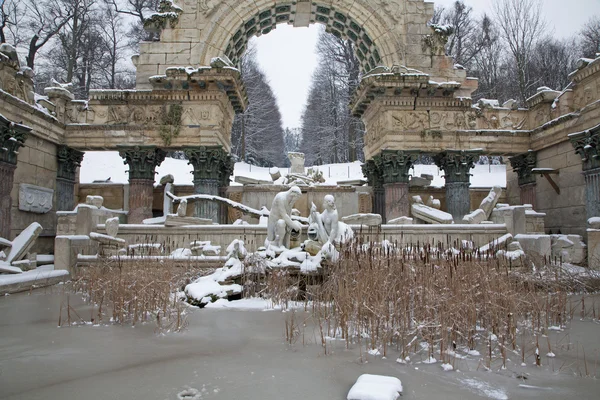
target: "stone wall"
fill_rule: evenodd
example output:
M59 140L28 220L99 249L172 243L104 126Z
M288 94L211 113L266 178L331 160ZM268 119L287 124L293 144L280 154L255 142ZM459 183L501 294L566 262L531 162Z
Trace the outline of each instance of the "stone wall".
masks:
M190 242L198 240L209 241L214 245L222 246L223 251L234 239L243 239L248 251L255 251L258 247L263 246L267 235L267 227L256 225L241 226L223 225L183 227L174 227L135 225L124 225L119 228L118 237L126 240L127 244L148 243L161 243L165 249L172 251L178 248L189 248ZM404 225L400 226L384 225L381 230L353 227L356 233L364 236L365 241L378 240L388 240L395 243L402 244L430 243L435 244L442 243L445 247L452 246L459 246L462 240L473 241L477 248L489 243L507 233L506 226L502 224L490 225ZM105 234L105 225L99 225L97 231ZM302 241L306 240L306 228L302 235Z

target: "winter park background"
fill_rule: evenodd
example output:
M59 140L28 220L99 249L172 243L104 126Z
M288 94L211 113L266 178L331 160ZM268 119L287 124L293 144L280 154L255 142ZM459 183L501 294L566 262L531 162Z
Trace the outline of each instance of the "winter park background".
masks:
M411 51L430 53L453 78L465 71L479 83L469 99L458 95L469 83L428 78L420 71L396 65L365 70L365 50L348 37L332 34L332 26L353 23L343 10L385 14L399 27L413 5L419 18L425 13L420 0L363 1L311 2L304 28L279 21L281 14L302 16L300 2L276 2L265 12L259 2L200 0L0 0L0 74L16 71L14 80L0 78L0 157L0 177L15 176L0 204L17 214L0 243L0 399L337 399L360 400L436 399L595 399L600 391L598 365L600 354L600 273L590 243L600 235L600 215L586 215L597 204L583 187L582 168L596 167L600 119L600 3L592 0L439 0L423 31L430 48L412 42ZM392 148L364 122L381 91L365 89L366 83L390 76L421 80L415 97L430 96L450 109L448 99L468 103L470 118L448 120L449 126L509 148L539 134L549 156L532 161L528 155L474 148L456 132L424 128L416 140L471 146L445 150L458 154L455 165L431 151L407 154ZM176 80L158 67L139 91L141 69L166 55L144 52L173 36L178 23L232 37L233 48L244 48L235 63L220 53L209 65L175 69ZM228 110L236 107L235 79L220 81L218 74L238 76L248 103L227 122L226 112L192 115L169 103L179 95L148 99L176 89L225 92ZM165 154L143 133L136 149L91 145L95 129L106 129L111 139L133 135L127 125L138 112L160 134ZM42 134L84 132L82 150L48 153L38 132L26 142L16 133L29 130L29 115L14 115L14 103L42 122ZM466 214L452 215L449 207L459 202L447 189L461 173L466 175ZM588 141L574 149L560 126L585 119L583 132L568 131ZM225 6L244 31L215 23ZM59 187L67 180L72 208L58 209ZM21 186L43 197L36 206L22 206ZM381 122L409 132L411 113L408 118ZM31 102L14 92L33 78ZM279 23L257 32L252 25L268 17ZM242 2L258 12L248 22L241 17ZM43 170L70 159L71 172ZM170 148L192 131L199 142ZM595 95L586 87L575 94L584 79L594 79ZM137 111L118 114L135 97ZM564 166L551 168L541 164L556 157ZM197 32L182 28L192 48ZM230 149L213 151L214 144L230 141ZM380 143L380 156L368 154L373 143ZM406 97L408 85L392 93ZM195 120L180 131L182 118ZM55 198L45 203L51 185ZM103 123L88 123L91 114ZM524 162L510 162L509 153ZM218 78L201 81L213 72Z

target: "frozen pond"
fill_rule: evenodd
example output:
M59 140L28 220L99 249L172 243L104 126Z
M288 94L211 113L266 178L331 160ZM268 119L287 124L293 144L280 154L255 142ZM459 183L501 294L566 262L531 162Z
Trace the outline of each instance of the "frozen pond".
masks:
M559 350L553 365L521 367L517 355L505 371L484 372L477 360L457 362L457 371L443 372L439 364L425 365L417 355L409 366L395 363L397 354L392 351L387 360L369 355L367 363L361 363L359 349L346 350L342 341L331 341L332 354L325 356L317 341L317 331L310 326L305 329L305 341L313 344L302 345L301 339L292 347L286 345L284 331L286 314L279 311L191 310L188 317L189 327L184 333L156 335L153 324L141 326L78 326L57 328L62 288L0 298L0 399L174 399L188 387L197 389L200 394L196 399L298 400L321 399L344 399L357 377L364 373L394 376L402 381L404 389L403 399L560 399L571 398L586 399L599 398L600 384L597 379L575 377L575 351L562 355ZM567 342L585 349L590 374L595 374L600 342L600 326L597 322L576 320L569 335L551 337L552 342ZM82 318L89 319L90 310L71 294L70 301ZM529 376L525 382L517 378L518 374Z

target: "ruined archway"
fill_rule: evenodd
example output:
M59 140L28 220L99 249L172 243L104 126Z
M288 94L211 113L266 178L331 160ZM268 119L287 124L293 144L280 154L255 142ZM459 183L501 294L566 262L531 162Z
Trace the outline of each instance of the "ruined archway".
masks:
M405 65L428 72L432 66L431 58L427 56L428 50L423 47L423 36L430 33L427 23L433 13L433 3L427 3L422 0L324 0L284 1L270 0L240 1L185 0L179 7L167 0L161 3L161 13L154 15L146 24L146 28L160 32L160 41L141 43L139 58L136 63L138 89L149 88L148 77L164 73L169 67L210 65L212 58L227 56L235 65L239 60L251 37L269 33L279 24L285 23L298 27L305 27L315 23L323 24L330 33L354 41L363 74L379 66Z

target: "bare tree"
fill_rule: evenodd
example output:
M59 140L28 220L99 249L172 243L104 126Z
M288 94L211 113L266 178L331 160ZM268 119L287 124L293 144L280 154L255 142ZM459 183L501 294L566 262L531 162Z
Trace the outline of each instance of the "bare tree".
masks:
M530 72L532 81L538 86L543 85L555 90L563 90L570 82L568 76L576 67L576 62L579 55L579 50L576 41L573 39L559 40L551 38L545 38L537 43L531 62Z
M146 32L143 27L144 22L148 15L157 11L161 0L128 0L124 1L112 0L105 0L108 5L112 6L117 13L134 17L135 21L131 24L129 34L129 46L136 49L139 45L139 42L146 40L152 40L155 34Z
M25 11L23 3L17 0L4 0L0 5L0 43L8 43L16 47L20 44L22 38L19 32L23 22Z
M581 40L581 46L582 52L584 57L592 58L596 58L597 54L600 53L600 16L594 16L585 24L580 34Z
M45 45L62 30L65 25L73 18L74 12L74 8L69 0L44 0L40 1L34 0L23 0L26 15L24 19L25 30L24 34L28 41L28 45L26 59L27 67L34 69L36 56L40 50Z
M240 159L245 160L253 164L264 166L281 166L285 164L284 141L284 132L282 127L281 116L275 97L269 84L256 59L256 47L250 47L242 58L241 71L248 97L248 107L243 114L236 115L232 131L232 152Z
M512 57L513 67L515 70L518 83L520 100L523 102L533 93L535 84L530 78L530 63L533 52L537 42L543 34L546 26L542 13L542 3L538 0L498 0L495 4L495 13L502 37Z
M99 29L102 39L102 44L103 54L99 66L99 72L101 76L101 86L112 89L121 88L126 80L123 78L128 75L132 75L133 71L123 68L123 62L128 47L127 38L124 30L123 18L112 7L106 6L101 9Z

